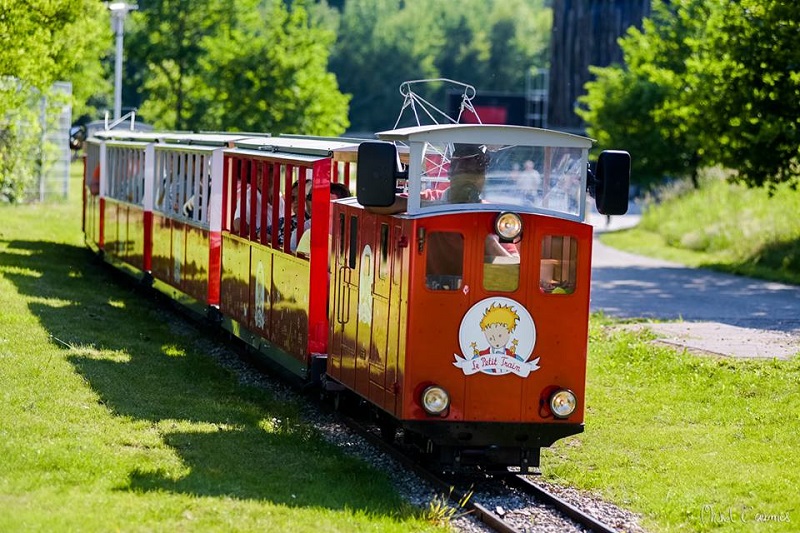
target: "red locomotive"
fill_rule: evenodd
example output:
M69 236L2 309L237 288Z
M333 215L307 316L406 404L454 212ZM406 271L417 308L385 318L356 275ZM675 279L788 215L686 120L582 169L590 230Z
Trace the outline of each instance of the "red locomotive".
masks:
M101 252L106 260L147 281L166 294L218 320L222 326L300 378L329 390L356 394L375 413L390 436L401 428L403 441L419 447L445 470L530 471L539 466L540 448L583 430L592 240L592 227L584 223L588 190L593 189L600 213L620 214L626 211L631 157L625 152L603 152L593 175L587 170L591 139L548 130L514 126L452 124L414 127L379 133L377 141L263 136L103 133L87 141L84 224L88 245ZM356 192L355 197L337 198L343 190Z

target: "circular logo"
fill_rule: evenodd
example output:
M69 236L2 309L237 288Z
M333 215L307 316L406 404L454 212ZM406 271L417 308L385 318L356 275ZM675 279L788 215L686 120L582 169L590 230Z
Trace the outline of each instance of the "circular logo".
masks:
M461 358L456 353L456 365L467 374L479 372L492 375L500 375L512 373L525 377L531 372L537 370L539 358L529 362L536 340L536 330L534 322L527 310L517 301L502 297L490 297L478 302L469 309L462 319L459 331L459 343L461 351Z

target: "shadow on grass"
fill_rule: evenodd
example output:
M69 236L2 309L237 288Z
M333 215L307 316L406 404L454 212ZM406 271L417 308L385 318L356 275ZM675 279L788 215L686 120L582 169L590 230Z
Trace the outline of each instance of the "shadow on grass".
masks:
M731 264L714 263L702 264L704 268L778 282L800 285L800 239L790 240L791 241L773 242L766 244L756 253L739 262Z
M356 510L397 515L399 504L384 476L376 475L360 462L344 456L301 422L296 406L278 402L261 389L245 386L206 353L210 349L220 349L207 336L120 281L90 252L80 247L48 242L16 240L0 253L0 265L21 294L31 299L29 307L55 341L68 352L66 358L87 381L111 414L149 422L159 433L164 443L178 454L187 473L180 477L144 466L130 473L129 484L120 490L177 492L206 496L221 496L269 501L284 505ZM132 426L131 432L143 431Z

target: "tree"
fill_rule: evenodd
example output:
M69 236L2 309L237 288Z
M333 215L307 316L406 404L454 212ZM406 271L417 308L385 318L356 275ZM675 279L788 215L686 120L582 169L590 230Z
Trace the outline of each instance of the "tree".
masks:
M401 0L348 0L343 11L338 40L331 55L331 69L337 76L343 92L352 94L350 120L352 129L358 132L371 132L390 129L396 121L402 102L398 89L401 83L406 80L437 77L437 73L431 61L421 58L422 42L414 40L413 35L421 34L425 36L424 42L430 42L437 37L429 31L429 20L426 16L419 20L419 25L406 26L402 17L396 18L402 7ZM418 31L421 26L427 30Z
M789 0L744 0L737 2L713 1L707 31L696 42L696 52L687 60L691 73L689 90L677 100L682 104L690 104L696 109L692 123L700 134L704 149L711 161L738 171L737 179L750 186L770 185L782 182L800 184L800 33L800 4Z
M464 0L455 3L449 0L348 0L345 5L338 40L331 59L331 68L337 75L343 91L353 94L350 117L353 130L370 132L391 128L397 119L403 100L397 89L403 81L427 78L448 78L474 85L478 91L497 91L520 92L524 90L526 77L531 67L544 66L552 14L543 0ZM427 100L444 107L446 84L435 84L422 94Z
M693 108L682 108L674 104L687 86L685 60L691 53L691 43L707 19L703 12L706 0L680 0L669 6L660 2L654 3L652 16L644 20L642 29L630 28L620 42L625 64L589 68L595 79L586 84L586 94L578 100L583 106L576 111L588 125L587 133L598 141L598 146L627 149L632 155L632 180L642 185L659 180L665 175L694 176L699 162L700 147L696 131L687 119L693 112Z
M131 107L139 107L144 102L148 102L140 112L150 110L143 118L163 127L182 130L191 128L187 108L192 105L187 99L186 93L189 88L189 80L197 68L201 57L205 52L200 44L205 35L219 29L235 16L235 9L239 2L227 2L223 0L142 0L138 2L139 9L130 16L130 27L126 33L127 73L131 75L125 82L124 98Z
M20 200L25 186L33 177L36 171L34 158L28 156L41 149L40 101L46 101L54 105L72 104L74 112L81 113L86 109L86 102L91 94L109 87L103 80L100 58L108 49L110 42L110 28L108 15L104 6L93 0L29 0L25 2L0 2L0 35L4 45L0 49L0 197L12 201ZM66 102L50 91L55 81L72 81L73 91L72 101Z
M137 42L143 44L137 52L137 61L147 60L148 69L141 68L142 104L140 110L143 116L161 128L254 131L334 135L342 133L347 127L347 98L339 92L335 77L327 72L328 49L336 38L332 32L317 25L309 16L303 2L295 1L290 9L279 0L204 0L201 7L192 2L192 12L187 14L183 0L154 1L138 13Z
M621 42L626 65L593 70L597 80L588 83L582 116L590 125L589 134L629 150L634 154L634 179L651 178L670 174L695 175L698 166L720 164L738 172L735 178L751 186L769 185L781 182L800 183L800 129L797 118L800 114L800 5L786 0L744 0L738 3L719 0L673 0L654 4L654 16L644 24L643 31L631 30Z

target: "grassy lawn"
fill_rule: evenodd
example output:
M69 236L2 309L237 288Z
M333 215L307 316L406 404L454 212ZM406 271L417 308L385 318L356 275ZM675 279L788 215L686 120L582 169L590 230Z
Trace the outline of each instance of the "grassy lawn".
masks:
M647 333L624 332L598 314L592 318L587 386L586 433L563 441L543 455L542 465L546 478L596 492L606 499L645 516L644 525L654 531L797 531L800 520L800 433L800 361L754 361L701 357L650 344Z
M64 204L0 208L0 393L0 531L421 531L435 528L402 503L385 477L325 444L300 418L297 406L280 404L262 390L243 385L208 356L209 342L188 326L171 319L149 301L114 281L83 247L77 197ZM593 491L644 516L644 525L653 531L797 531L800 516L800 394L800 361L749 361L699 357L650 344L647 332L620 331L616 322L597 314L591 317L586 433L565 440L542 455L545 478Z
M543 469L549 478L601 493L606 498L643 515L647 526L655 531L797 531L800 527L800 449L800 361L764 361L701 357L650 344L647 333L622 332L613 321L598 315L592 317L588 375L586 433L559 444L543 458ZM635 253L676 261L688 265L797 284L800 280L800 192L781 186L770 196L765 190L750 190L724 182L719 176L707 175L699 191L663 191L662 201L646 209L639 228L601 236L604 243Z
M699 191L666 190L660 203L650 205L645 209L639 226L631 230L602 235L603 242L614 247L637 253L679 262L687 265L793 284L800 284L800 191L784 185L776 188L771 195L764 189L747 189L742 186L728 184L718 175L710 173L702 181Z
M386 477L330 446L300 419L298 406L279 403L262 390L241 384L206 353L213 345L191 327L171 319L150 301L113 280L83 246L79 216L80 188L73 178L71 199L65 203L16 207L0 206L0 370L0 531L420 531L437 529L402 502Z

